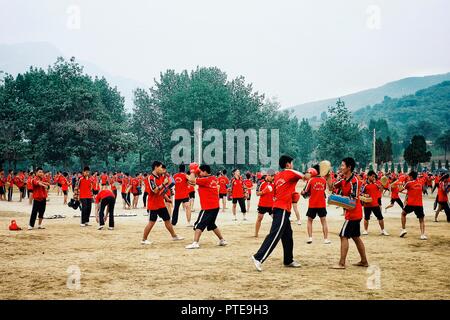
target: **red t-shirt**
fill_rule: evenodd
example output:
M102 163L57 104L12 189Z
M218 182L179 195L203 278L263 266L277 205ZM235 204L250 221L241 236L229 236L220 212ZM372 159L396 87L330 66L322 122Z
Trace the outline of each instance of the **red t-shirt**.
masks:
M129 181L128 177L124 177L122 178L121 187L121 191L122 193L126 193L129 185Z
M25 183L25 175L23 174L18 174L15 178L15 183L16 185L19 189L23 187Z
M214 176L210 175L205 177L200 177L196 179L196 184L199 186L198 191L200 199L201 209L204 210L216 209L219 208L219 200L218 179Z
M108 181L108 176L106 174L102 174L100 177L101 183L102 185L106 185Z
M259 190L259 191L263 193L260 195L258 206L261 207L268 207L272 208L273 207L274 187L273 183L272 183L265 181L260 185Z
M33 199L38 201L42 201L46 199L47 197L47 188L38 184L40 183L38 182L43 181L43 182L46 180L42 179L42 181L39 177L35 177L33 180L32 184L33 186Z
M399 185L401 185L401 182L397 181L397 182L392 183L390 187L391 187L391 199L399 199Z
M305 188L305 191L310 194L308 207L311 208L326 208L325 192L327 183L324 177L314 177L310 179L309 180Z
M229 183L229 179L225 176L220 176L219 178L218 176L218 181L220 188L219 193L222 194L227 194L227 186Z
M148 195L151 192L150 187L149 181L148 180L148 176L146 176L143 181L144 185L144 193L145 191Z
M62 191L67 191L68 189L68 182L66 177L62 176L61 175L58 182L61 184Z
M154 189L162 185L164 181L165 177L163 176L158 177L153 174L151 174L148 178L149 184L152 190L150 192L148 196L147 205L147 209L150 210L156 210L161 209L166 207L165 204L164 193L163 195L164 190L163 188L157 193L153 192Z
M90 178L92 182L92 190L100 190L99 181L98 183L98 178L97 176L93 176Z
M232 198L234 199L239 198L244 198L244 186L243 181L240 177L240 179L233 178L231 181L232 194Z
M361 203L359 199L361 182L359 180L353 173L352 176L347 179L343 179L335 183L335 187L341 190L343 196L347 196L351 197L356 200L356 205L354 209L350 210L346 209L345 212L345 220L362 220L362 207Z
M136 194L138 193L137 187L139 186L139 180L136 176L136 178L131 178L131 193Z
M175 199L177 200L181 199L185 199L189 197L188 184L187 176L186 173L180 172L176 173L173 177L175 182Z
M10 173L7 177L6 181L9 185L9 188L12 188L13 186L13 178L11 174Z
M368 203L365 203L364 207L378 207L379 205L378 201L379 195L379 188L377 184L375 183L369 183L365 185L364 184L362 191L362 193L367 194L372 198L372 202Z
M407 195L406 202L408 206L423 206L422 197L422 192L423 184L421 181L417 180L413 180L406 183L405 188L407 191Z
M244 185L245 185L247 189L251 189L253 186L253 182L249 179L245 179L244 181Z
M108 189L104 189L99 192L95 198L95 203L98 203L105 198L110 197L115 197L113 192L112 191Z
M275 189L274 190L274 201L273 208L279 208L290 212L292 205L292 195L295 191L296 185L298 181L303 178L303 174L297 171L289 169L286 169L279 172L275 175L274 182Z
M113 176L109 177L110 184L111 186L111 190L115 191L116 189L117 191L117 186L116 188L115 183L117 182L117 178L116 176Z
M79 181L79 198L81 199L85 199L92 198L93 195L92 194L93 183L91 179L83 177L81 177Z
M448 182L446 181L442 181L439 183L438 190L438 202L447 202L448 200L447 187L448 189Z
M27 189L32 191L33 189L33 180L34 178L29 176L27 180ZM1 184L0 182L0 186L2 186ZM0 179L1 181L1 177Z

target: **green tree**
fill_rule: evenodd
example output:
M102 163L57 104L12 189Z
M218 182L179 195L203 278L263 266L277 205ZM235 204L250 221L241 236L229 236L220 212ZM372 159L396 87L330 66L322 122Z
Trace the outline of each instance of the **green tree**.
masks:
M426 162L430 161L431 156L431 152L427 150L425 139L423 136L414 136L404 152L404 158L408 164L414 168L417 164L422 162Z
M298 157L302 163L308 163L312 158L312 154L314 150L315 141L314 140L314 135L313 130L309 123L307 119L302 119L298 127L297 144L298 149L297 150Z
M403 163L403 172L406 173L407 173L409 169L408 166L407 162L405 160Z
M431 163L431 171L434 172L436 171L436 165L434 159Z
M401 173L402 171L402 167L400 163L398 163L397 168L397 173Z
M435 144L444 151L444 159L447 160L447 151L449 150L450 146L450 129L448 129L441 135L436 139Z

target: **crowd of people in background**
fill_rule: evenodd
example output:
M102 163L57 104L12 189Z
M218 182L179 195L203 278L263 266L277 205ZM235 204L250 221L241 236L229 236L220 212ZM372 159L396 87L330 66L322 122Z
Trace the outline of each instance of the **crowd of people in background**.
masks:
M39 168L33 171L20 170L16 172L0 170L0 201L12 201L16 197L21 203L26 197L32 206L28 230L34 229L38 218L38 229L44 229L43 221L49 190L54 190L63 197L63 204L81 212L80 228L89 226L93 205L99 231L103 229L108 221L108 230L114 230L114 210L119 199L124 210L138 209L140 197L149 219L144 231L141 243L145 245L152 244L148 237L158 219L162 221L174 241L183 240L173 229L178 223L181 207L186 217L187 225L195 230L194 241L186 249L197 249L202 232L206 229L215 233L221 247L227 244L215 223L219 211L225 212L230 201L233 222L238 220L238 206L244 222L251 209L251 195L259 197L254 235L258 237L262 221L267 213L272 217L272 227L257 253L251 257L257 270L262 271L261 267L280 239L283 244L285 266L297 268L300 264L293 260L292 253L293 244L290 213L295 212L295 222L301 226L301 218L298 203L302 197L308 200L307 221L308 244L312 243L313 220L318 216L321 222L324 244L329 244L326 203L327 193L349 197L357 200L356 209L342 209L346 221L341 231L341 258L336 268L345 268L345 261L348 249L348 238L354 240L361 257L360 266L368 266L363 242L360 237L368 235L371 214L377 219L381 235L390 236L385 227L383 214L397 204L402 210L400 238L406 235L406 215L414 212L419 221L421 240L427 240L422 195L432 195L437 191L434 207L435 212L434 221L438 222L439 212L444 211L450 223L450 210L448 202L449 173L416 172L400 173L368 170L356 172L353 158L345 158L337 172L330 171L326 176L320 175L320 169L318 164L303 172L293 170L293 159L285 155L280 160L280 171L248 172L242 174L240 169L234 169L229 177L227 170L221 170L213 174L210 166L193 164L188 167L180 165L177 173L170 173L164 164L158 161L153 162L151 171L131 174L127 172L92 172L88 166L76 173L60 172L52 173ZM196 222L192 223L196 193L200 198L200 209ZM389 193L391 202L383 208L381 200L384 193ZM305 180L303 191L297 192L296 188L298 180ZM359 223L363 219L363 230L360 235ZM69 189L74 194L69 202ZM400 194L407 194L403 202Z

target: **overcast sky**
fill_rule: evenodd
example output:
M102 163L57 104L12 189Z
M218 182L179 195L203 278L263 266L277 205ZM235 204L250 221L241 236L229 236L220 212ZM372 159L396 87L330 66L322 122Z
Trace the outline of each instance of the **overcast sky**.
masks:
M15 43L35 41L45 41L53 44L66 55L93 62L112 74L128 77L150 85L160 72L170 68L179 71L200 66L216 66L227 72L231 78L242 74L258 90L270 97L276 97L286 107L309 101L340 96L360 90L378 86L405 77L450 72L450 1L446 0L330 0L326 1L274 0L164 0L157 1L141 0L124 1L100 0L45 0L0 0L0 43Z

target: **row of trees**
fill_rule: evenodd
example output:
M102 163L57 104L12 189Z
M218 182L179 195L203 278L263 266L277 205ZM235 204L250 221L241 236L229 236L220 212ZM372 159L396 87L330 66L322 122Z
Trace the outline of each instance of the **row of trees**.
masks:
M9 167L47 165L60 169L75 170L88 163L97 170L108 169L135 171L148 169L152 160L159 159L171 164L171 150L177 142L171 140L172 131L182 128L193 132L194 121L203 121L203 129L214 128L223 132L227 129L279 129L280 139L279 153L288 153L297 159L297 163L306 164L319 159L328 159L335 164L348 155L354 156L364 169L371 159L373 129L380 133L376 142L378 164L391 161L396 152L400 152L392 141L398 141L398 137L389 130L386 121L371 121L368 127L359 126L343 102L339 100L334 106L330 106L322 124L318 129L313 129L306 119L299 120L289 112L281 110L278 102L259 93L241 77L229 80L226 73L217 68L198 68L190 72L169 70L161 74L150 89L136 89L134 93L134 108L130 114L124 110L124 100L116 88L112 88L104 78L93 78L85 74L82 67L72 58L69 62L59 57L55 64L46 70L33 68L15 78L7 74L0 86L0 104L2 112L0 143L0 165ZM408 163L414 164L417 158L413 152ZM247 169L259 169L260 163L253 166L241 166Z

